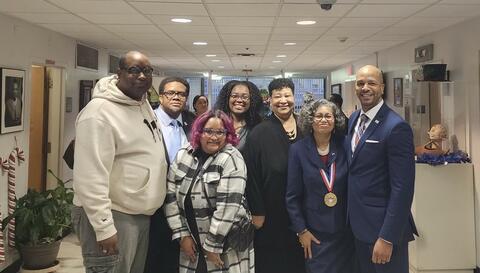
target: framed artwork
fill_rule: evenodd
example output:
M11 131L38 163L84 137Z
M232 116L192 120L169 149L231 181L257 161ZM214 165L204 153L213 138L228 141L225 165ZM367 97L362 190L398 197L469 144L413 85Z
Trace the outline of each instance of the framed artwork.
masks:
M331 85L331 94L337 94L342 95L342 85L340 84L333 84L335 85Z
M416 48L415 49L415 63L420 63L428 61L433 60L433 44L430 44Z
M84 108L91 99L92 95L92 90L94 86L94 81L92 80L80 80L80 85L79 104L79 112Z
M1 112L1 134L25 130L24 129L24 108L25 94L24 90L25 84L25 71L15 69L1 68L1 102L0 106Z
M403 107L403 78L393 78L393 84L394 102L394 106L399 107Z

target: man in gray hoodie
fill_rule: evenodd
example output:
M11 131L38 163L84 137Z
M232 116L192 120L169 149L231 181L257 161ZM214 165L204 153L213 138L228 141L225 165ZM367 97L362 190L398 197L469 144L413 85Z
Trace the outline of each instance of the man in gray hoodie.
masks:
M118 74L101 79L94 89L92 101L79 113L76 123L76 129L74 177L74 207L72 211L72 222L81 244L86 273L95 272L131 273L143 272L148 244L150 217L163 203L165 197L167 164L162 135L157 126L157 119L146 98L146 92L151 87L153 70L147 57L143 53L133 51L128 53L120 59Z

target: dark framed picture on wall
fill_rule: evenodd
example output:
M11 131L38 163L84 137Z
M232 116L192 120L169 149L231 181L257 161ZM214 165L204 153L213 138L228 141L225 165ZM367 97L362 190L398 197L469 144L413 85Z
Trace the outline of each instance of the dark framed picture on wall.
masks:
M403 78L393 78L393 84L394 102L394 106L399 107L403 107Z
M331 94L337 94L342 95L342 85L340 84L333 84L335 85L331 85Z
M24 92L25 82L25 70L2 68L1 71L1 110L1 134L25 130L24 129L24 106L25 96Z
M91 99L93 86L94 86L94 81L92 80L80 80L80 85L79 104L79 112L84 108Z

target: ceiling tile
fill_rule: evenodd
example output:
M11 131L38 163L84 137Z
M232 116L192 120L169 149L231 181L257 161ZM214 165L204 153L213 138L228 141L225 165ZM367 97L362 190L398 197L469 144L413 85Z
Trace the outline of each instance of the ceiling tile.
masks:
M146 17L150 18L152 21L158 25L162 26L167 25L179 25L179 23L172 22L171 19L176 18L181 16L167 15L146 15ZM188 23L188 26L212 26L213 24L210 18L206 16L182 16L180 17L190 19L193 21L190 23Z
M89 1L67 0L48 0L52 3L71 12L76 13L91 13L114 14L137 14L137 12L130 6L126 3L122 1Z
M185 25L181 24L183 25L172 25L160 26L160 28L166 32L166 33L174 35L185 33L189 33L196 34L194 33L211 34L215 34L217 33L214 27L212 26L193 26Z
M203 1L201 0L125 0L128 2L161 2L178 3L200 3Z
M319 37L318 36L307 34L290 34L276 33L271 36L271 40L274 41L312 41L317 39Z
M325 27L329 27L339 20L339 18L329 17L331 18L319 17L304 17L294 16L296 17L282 16L284 17L279 17L277 23L276 27L299 27L308 28ZM300 26L296 24L296 22L301 20L313 20L317 22L315 25L305 26Z
M18 12L22 13L25 12L51 13L64 13L65 11L48 3L43 1L21 0L0 0L0 11L5 13Z
M161 33L161 32L158 28L158 27L152 24L138 25L120 25L116 24L118 25L99 25L102 27L110 31L117 33L135 33L133 32L142 33Z
M244 4L249 3L247 4L264 3L280 3L280 0L205 0L206 3L240 3Z
M250 16L265 16L267 17L272 16L276 16L279 5L277 4L252 4L244 5L246 4L207 4L207 8L208 8L211 15L215 17L222 16L238 16L244 14Z
M127 14L109 14L87 13L78 13L79 16L93 23L100 24L126 24L135 25L150 24L150 21L142 15L137 13Z
M422 17L418 17L414 16L406 19L394 25L394 27L428 27L434 29L442 29L460 22L466 19L464 18L440 18Z
M431 4L436 2L439 0L362 0L361 3L364 4L369 4L373 3L374 4Z
M10 15L14 16L21 19L37 24L42 24L40 23L49 24L88 24L88 22L81 18L77 16L67 13L25 13L11 13Z
M338 27L371 27L388 26L393 24L401 20L401 18L377 18L379 17L371 18L355 18L349 17L351 18L344 18L339 21L335 26Z
M269 27L273 26L275 17L239 17L230 16L226 17L214 17L213 20L214 20L216 25L219 26L241 26L264 27Z
M338 38L342 37L346 37L349 39L363 39L374 34L374 33L378 32L383 28L377 27L379 28L358 27L359 28L353 27L345 27L347 28L339 27L334 27L329 30L323 37L329 37L338 39Z
M281 12L281 17L286 16L315 17L341 17L345 15L354 5L342 4L338 4L334 5L332 9L328 11L322 10L318 4L283 4Z
M312 35L316 37L324 33L329 29L327 28L318 27L312 28L292 27L276 27L273 32L273 34L281 34L304 35L302 34L308 35Z
M156 14L176 16L208 16L207 12L202 4L188 3L169 3L147 2L131 2L131 5L138 9L138 10L144 14Z
M439 18L450 17L459 17L463 18L476 16L480 14L480 5L435 5L415 15L418 17L435 17Z
M253 35L247 34L223 34L221 35L223 42L227 45L249 44L256 45L262 45L266 43L268 38L266 35L258 34L251 34Z
M477 4L480 2L477 0L444 0L439 3L440 4L449 4L453 5L464 4Z
M346 17L365 17L369 18L373 16L371 15L375 13L375 17L407 17L419 11L428 5L411 5L413 4L405 5L400 4L384 5L366 5L362 4L355 7Z
M218 26L217 28L220 33L223 34L268 34L272 31L272 27L251 27L231 26Z
M73 33L105 33L105 30L102 29L95 25L91 24L39 24L42 26L49 29L66 34L70 32Z

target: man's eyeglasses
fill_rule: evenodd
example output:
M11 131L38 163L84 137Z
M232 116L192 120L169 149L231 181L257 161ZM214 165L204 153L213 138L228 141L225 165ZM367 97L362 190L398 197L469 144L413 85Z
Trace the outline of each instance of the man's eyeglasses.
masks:
M187 93L185 92L183 92L170 90L162 93L163 95L169 99L171 99L175 97L176 96L181 99L185 99L187 97Z
M239 100L240 99L244 101L248 101L250 100L250 96L248 95L247 95L231 94L230 97L231 98L235 100Z
M152 68L148 66L146 67L133 66L125 69L129 74L138 75L141 73L143 73L146 77L152 76L153 72L153 68Z
M224 130L219 130L208 128L203 128L202 133L203 131L203 134L209 137L213 137L214 136L218 137L222 137L226 135L227 134L227 130L223 129Z
M325 114L327 115L315 115L313 118L314 122L319 122L323 119L328 120L326 121L330 121L334 120L334 116L330 114Z

